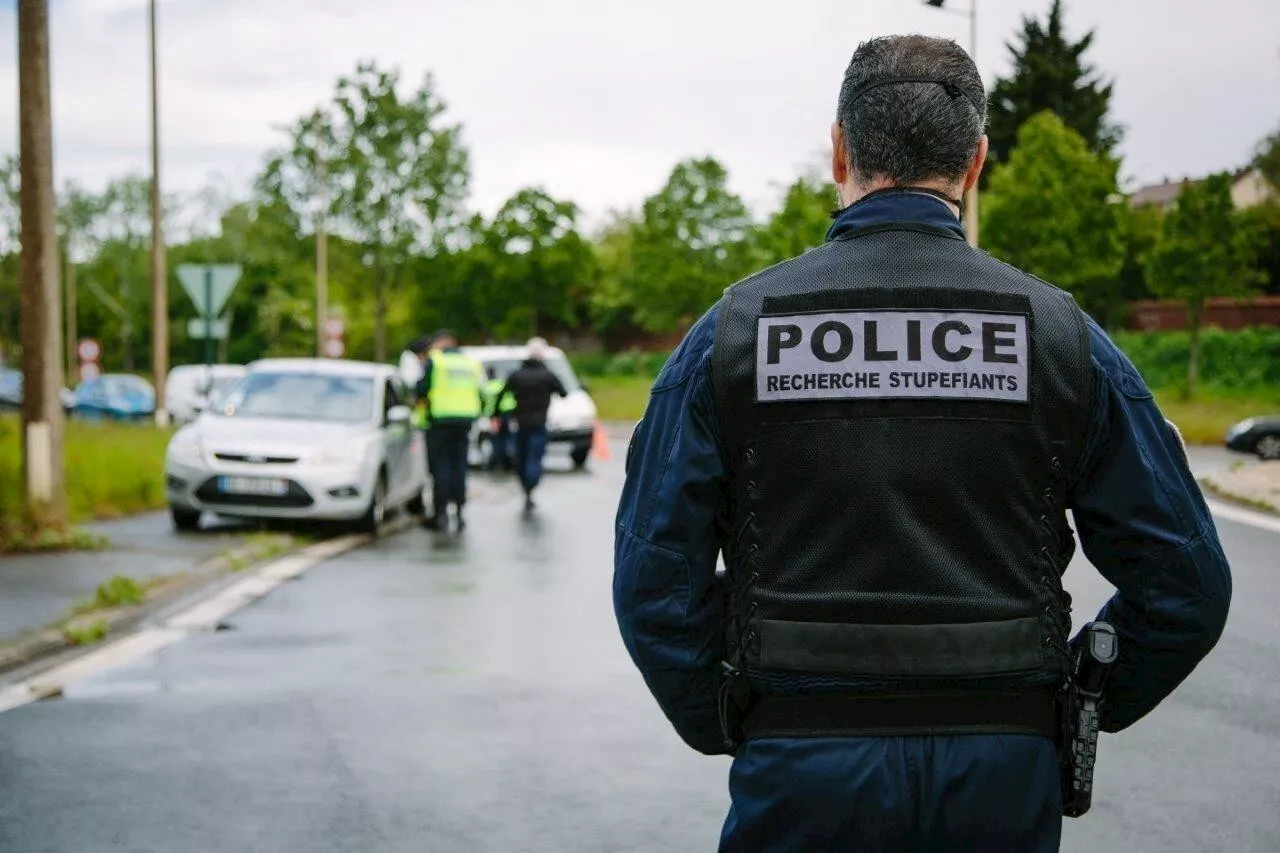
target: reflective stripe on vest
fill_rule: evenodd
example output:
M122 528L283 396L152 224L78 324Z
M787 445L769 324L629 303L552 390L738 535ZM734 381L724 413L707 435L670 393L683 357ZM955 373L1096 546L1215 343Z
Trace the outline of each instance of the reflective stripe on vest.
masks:
M430 414L433 419L476 418L481 414L481 387L483 368L475 359L461 353L439 352L432 356L431 386L428 395Z

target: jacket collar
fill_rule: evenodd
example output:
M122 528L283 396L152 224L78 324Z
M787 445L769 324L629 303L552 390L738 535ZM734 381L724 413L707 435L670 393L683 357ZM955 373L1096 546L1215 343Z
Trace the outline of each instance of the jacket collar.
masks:
M826 236L827 241L835 240L846 234L868 227L890 223L904 222L921 224L947 230L962 238L966 235L959 219L941 198L927 192L907 187L896 187L873 192L834 214L835 219Z

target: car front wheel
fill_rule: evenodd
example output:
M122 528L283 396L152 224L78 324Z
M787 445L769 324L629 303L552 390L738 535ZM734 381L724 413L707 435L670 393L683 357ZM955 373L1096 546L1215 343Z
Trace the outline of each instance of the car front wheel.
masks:
M386 514L387 486L385 472L379 472L368 507L358 526L362 532L377 534L385 519Z
M580 445L575 447L571 452L571 456L575 469L582 469L585 467L589 457L591 448L590 445Z
M1259 457L1265 460L1280 460L1280 435L1276 434L1268 434L1259 439L1255 447L1256 452Z

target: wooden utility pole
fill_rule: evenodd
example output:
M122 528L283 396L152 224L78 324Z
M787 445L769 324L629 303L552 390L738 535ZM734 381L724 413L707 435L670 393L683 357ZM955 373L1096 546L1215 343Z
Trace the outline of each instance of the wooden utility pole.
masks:
M169 321L168 298L161 202L158 102L157 42L156 0L150 0L149 15L151 87L151 148L152 170L151 195L152 220L151 265L152 380L155 390L155 420L160 425L167 425L168 420L165 405L165 382L168 371Z
M47 0L18 0L18 30L21 211L20 301L23 380L23 474L28 522L61 529L66 524L63 441L64 425L59 392L62 382L61 303L59 289L59 253L53 181L48 24Z

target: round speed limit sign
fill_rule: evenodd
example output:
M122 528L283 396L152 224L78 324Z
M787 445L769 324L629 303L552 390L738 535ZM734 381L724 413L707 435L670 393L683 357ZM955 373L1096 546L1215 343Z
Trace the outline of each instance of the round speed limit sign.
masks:
M77 349L77 354L80 360L86 363L95 362L101 357L101 346L95 339L83 339L78 342Z

